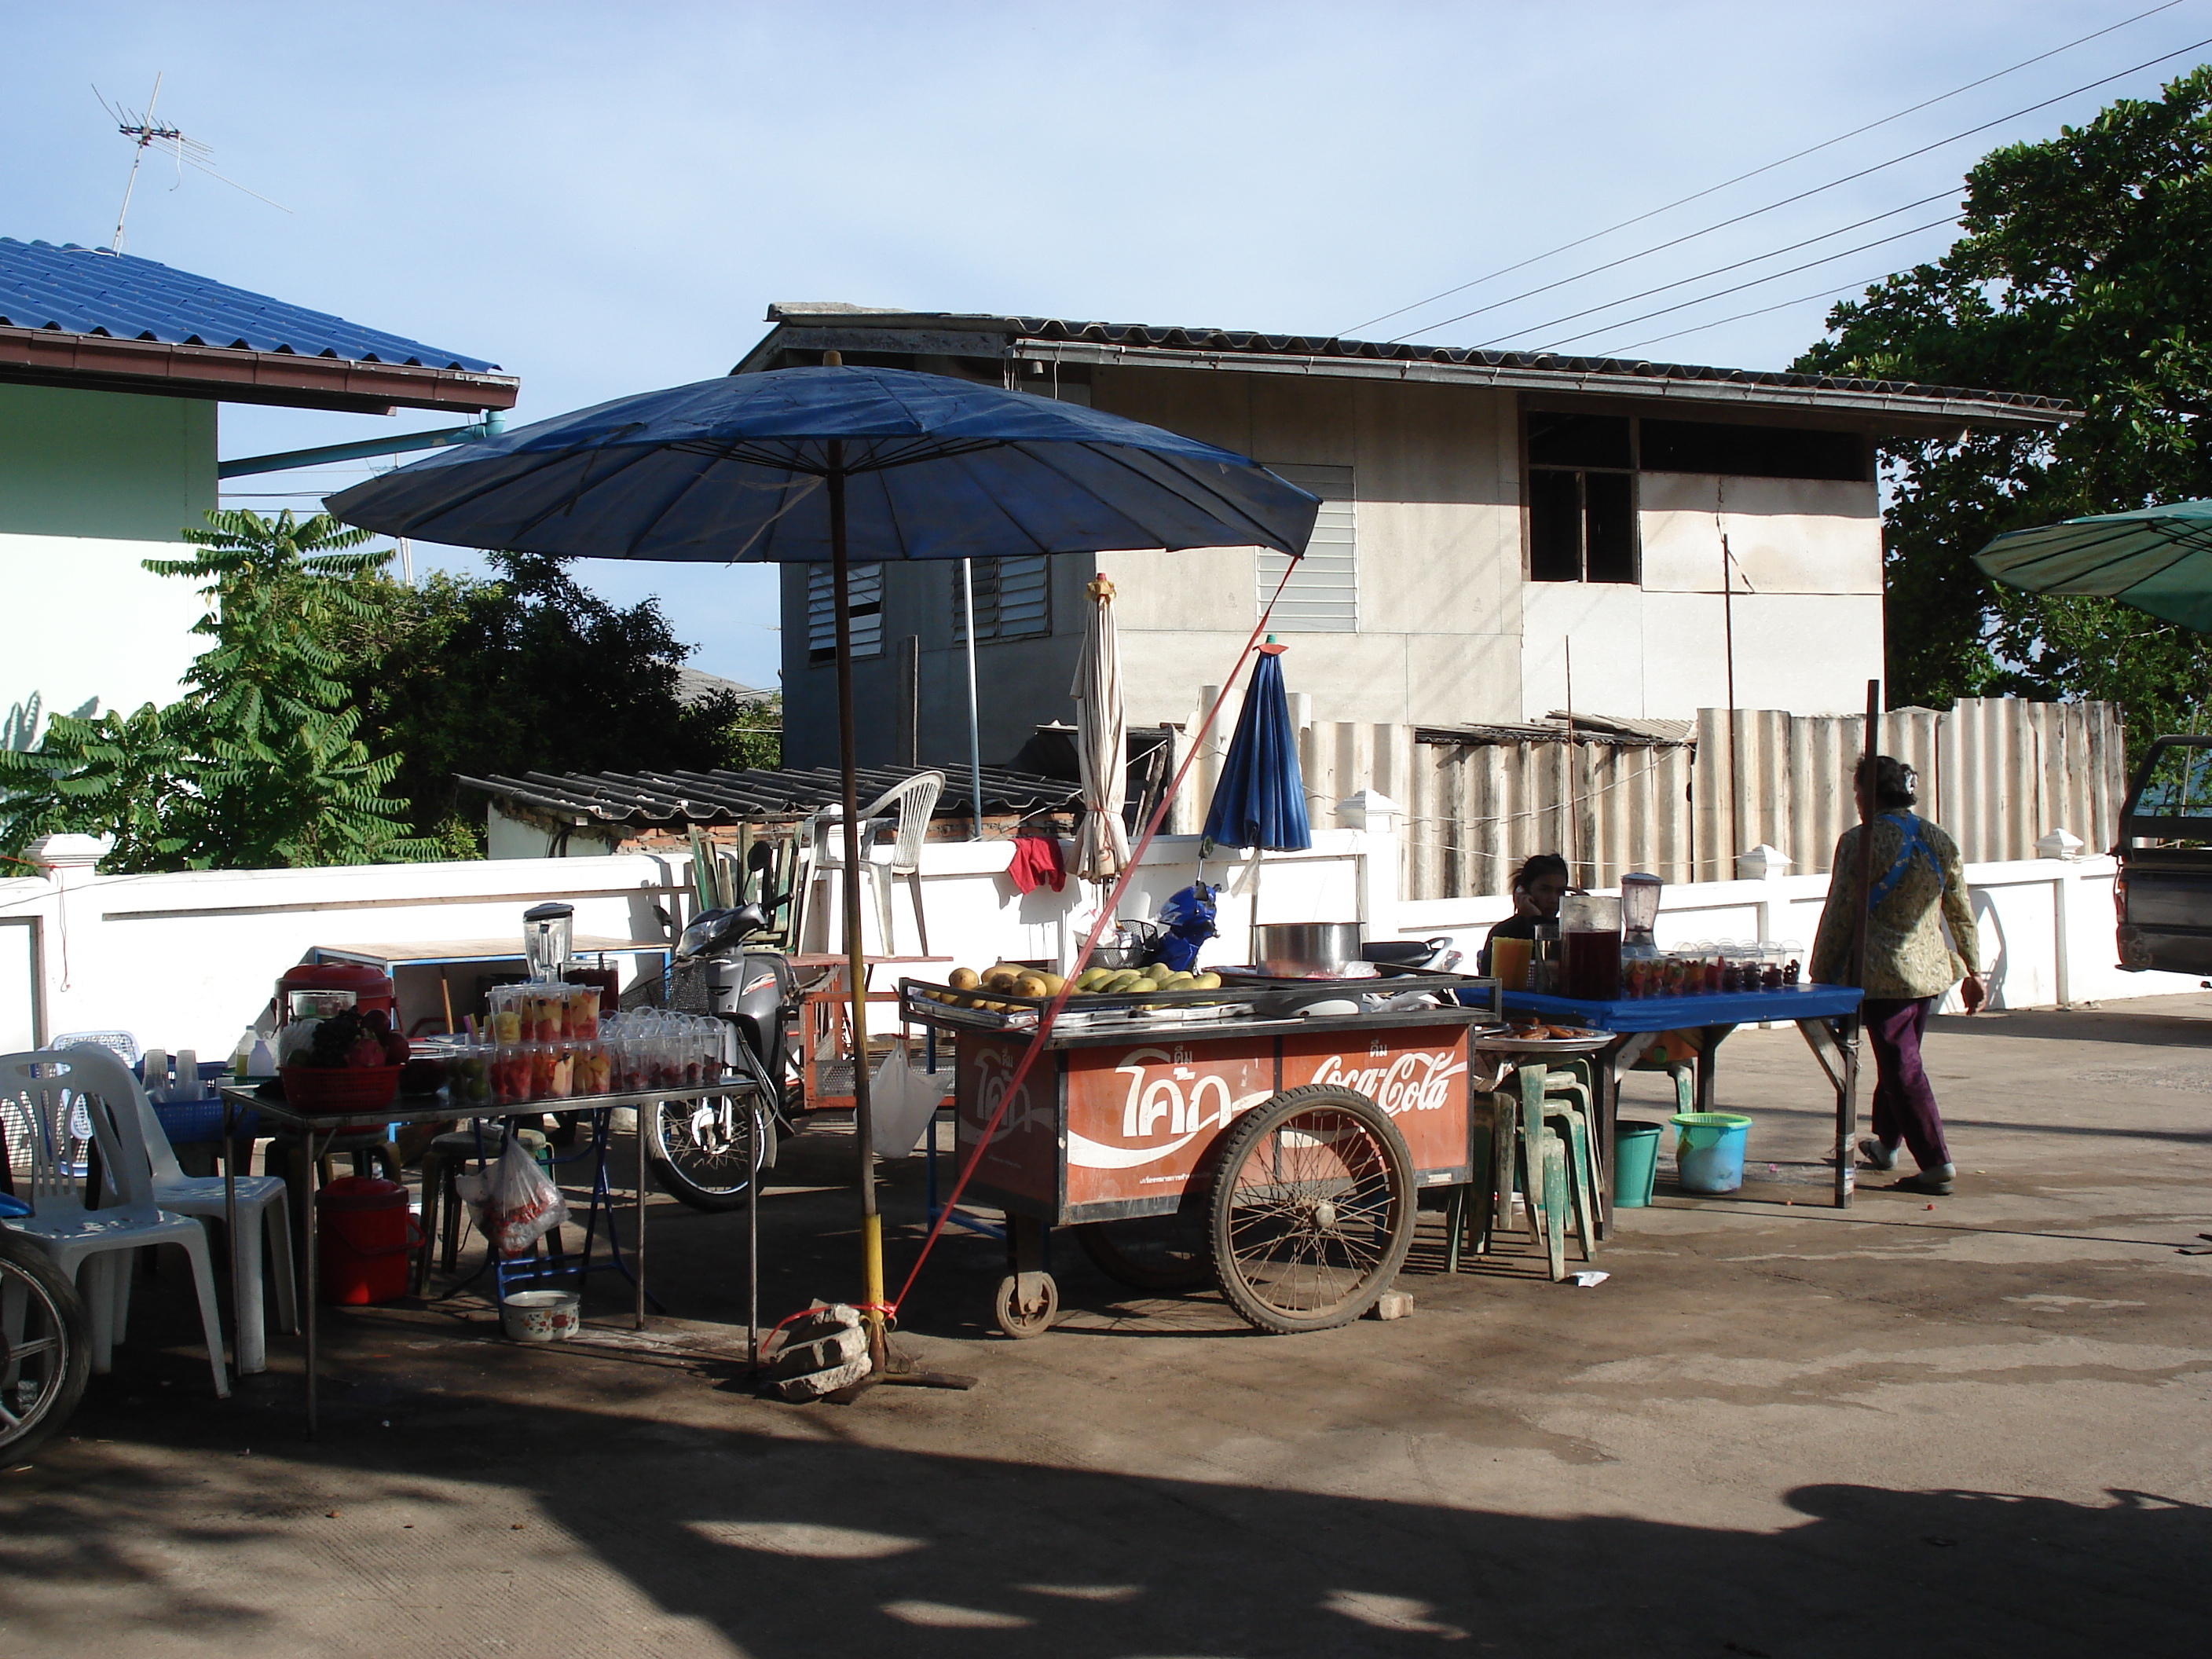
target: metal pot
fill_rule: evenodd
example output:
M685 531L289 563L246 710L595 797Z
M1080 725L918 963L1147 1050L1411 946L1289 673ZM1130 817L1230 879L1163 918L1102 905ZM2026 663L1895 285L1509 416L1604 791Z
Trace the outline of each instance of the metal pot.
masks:
M1286 976L1338 973L1362 962L1362 924L1347 923L1256 924L1252 929L1255 965L1265 975Z

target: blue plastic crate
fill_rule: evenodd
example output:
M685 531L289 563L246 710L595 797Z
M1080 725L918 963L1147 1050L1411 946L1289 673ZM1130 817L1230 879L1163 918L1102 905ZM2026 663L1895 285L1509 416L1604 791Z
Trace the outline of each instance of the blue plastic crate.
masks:
M173 1146L220 1141L222 1134L223 1106L220 1097L213 1096L193 1102L153 1102L155 1114ZM240 1112L234 1133L241 1139L252 1138L258 1133L258 1114L250 1109Z

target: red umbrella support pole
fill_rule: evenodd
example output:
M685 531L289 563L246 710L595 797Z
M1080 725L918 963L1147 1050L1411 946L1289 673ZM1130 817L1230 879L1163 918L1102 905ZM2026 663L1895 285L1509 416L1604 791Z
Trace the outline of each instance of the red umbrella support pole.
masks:
M862 922L859 811L842 441L829 442L828 503L832 547L843 848L842 903L849 995L858 1184L860 1191L865 1304L872 1369L880 1373L884 1366L884 1285L881 1226L876 1193L866 994L867 984Z

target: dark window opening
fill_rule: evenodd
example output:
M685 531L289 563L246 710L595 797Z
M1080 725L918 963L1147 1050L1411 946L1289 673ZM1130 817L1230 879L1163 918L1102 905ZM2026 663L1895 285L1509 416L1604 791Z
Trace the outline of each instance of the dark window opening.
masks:
M1850 432L1646 419L1640 421L1639 462L1643 471L1700 473L1738 477L1861 482L1869 478L1866 444L1859 434Z
M1577 471L1543 469L1530 472L1530 580L1540 581L1636 583L1639 576L1632 475L1626 472Z
M1531 465L1626 470L1633 466L1630 417L1537 411L1528 416L1528 459Z

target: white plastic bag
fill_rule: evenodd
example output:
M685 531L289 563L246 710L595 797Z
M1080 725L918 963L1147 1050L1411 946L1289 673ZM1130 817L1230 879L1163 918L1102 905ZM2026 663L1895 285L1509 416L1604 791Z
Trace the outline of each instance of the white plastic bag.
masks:
M465 1173L456 1177L456 1192L469 1206L481 1231L498 1253L510 1256L527 1254L538 1238L568 1219L565 1198L518 1139L509 1137L497 1161L487 1174Z
M871 1097L873 1146L878 1158L902 1160L913 1153L943 1099L954 1085L954 1073L949 1066L932 1073L915 1066L902 1048L888 1054L872 1078Z

